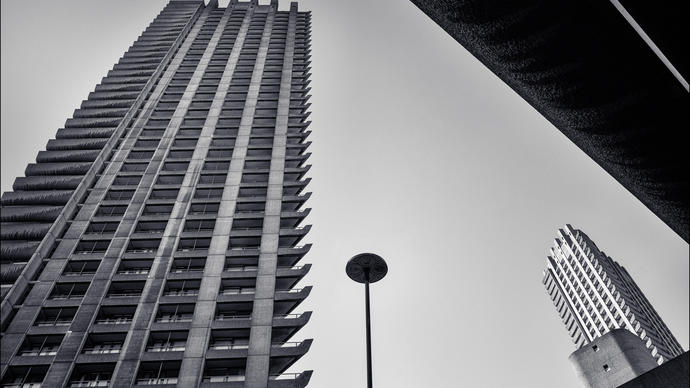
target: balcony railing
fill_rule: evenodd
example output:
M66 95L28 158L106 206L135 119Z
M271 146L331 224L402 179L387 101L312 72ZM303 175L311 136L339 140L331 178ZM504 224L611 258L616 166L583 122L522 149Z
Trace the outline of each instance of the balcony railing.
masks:
M290 314L280 314L274 315L274 318L287 319L296 319L301 317L303 315L301 314L297 314L294 313Z
M186 343L187 342L183 341L174 340L169 342L157 342L146 346L146 352L171 352L184 351L186 347Z
M247 319L251 319L251 316L247 314L221 314L223 313L215 315L215 319L221 321L226 320Z
M59 294L55 295L51 295L49 299L54 300L60 300L75 299L79 299L84 297L84 294L74 294L70 295L62 294Z
M215 350L224 350L243 349L248 349L249 346L248 343L222 343L220 344L211 344L210 349Z
M55 320L47 321L49 320L41 321L37 321L35 322L35 326L39 327L56 326L69 326L72 322L71 318L68 320Z
M172 268L170 272L173 273L194 273L203 272L204 268L202 267L189 267L185 268Z
M120 353L121 349L121 345L117 346L101 346L91 347L83 349L82 353L87 354L116 354Z
M105 250L87 250L83 251L75 251L74 254L81 255L99 254L103 254L107 251Z
M169 290L164 293L164 296L194 296L198 295L199 290L197 289L193 289L189 290Z
M199 247L178 247L178 252L191 252L196 251L198 252L208 250L209 247L207 246L201 246Z
M0 384L0 387L5 388L40 388L43 377L42 375L39 379L35 379L39 381L24 380L20 377L14 380L4 383Z
M226 288L221 290L220 293L222 295L230 295L249 294L254 294L255 292L255 288L243 288L237 287L239 288Z
M276 267L279 269L288 270L299 270L305 267L304 265L297 265L293 266L280 266Z
M113 298L130 297L141 296L141 291L137 290L138 291L119 291L111 293L110 293L106 296Z
M185 322L191 322L192 320L192 316L190 315L179 315L181 316L160 317L156 318L156 322L161 323Z
M298 378L300 374L298 373L284 373L280 374L274 375L269 375L269 380L293 380Z
M98 324L127 324L132 322L132 318L130 317L113 317L111 318L101 318L96 320L95 323Z
M290 294L291 293L299 293L304 289L302 288L292 288L294 289L282 290L276 290L276 293Z
M276 342L272 343L272 347L279 347L284 348L297 347L303 344L303 342L302 341L298 342L293 342Z
M258 245L256 246L241 246L243 247L238 246L234 246L230 247L230 250L236 251L249 250L256 250L260 248Z
M53 356L57 354L58 346L49 346L42 348L34 348L21 350L19 353L20 356Z
M179 378L175 377L159 377L157 378L138 378L135 382L139 385L151 385L172 384L176 384Z
M228 267L224 268L224 271L232 272L237 271L256 271L258 270L258 266L254 266L246 265L248 266Z
M125 269L119 270L118 269L117 274L148 274L150 269L146 268L132 268L130 269Z
M215 383L232 382L237 382L246 380L244 375L224 375L222 376L203 376L202 379L203 382Z
M128 249L127 249L126 253L152 253L157 251L159 249L155 248L130 248Z
M83 271L81 272L67 272L63 273L63 276L75 276L88 275L92 275L96 273L96 271Z
M81 381L76 381L70 382L69 387L72 388L76 388L99 387L108 387L109 383L109 380L85 380Z
M251 315L247 314L217 314L215 317L216 320L226 320L247 319L251 319ZM302 314L291 313L293 314L277 314L272 317L275 319L295 319L299 318L303 316Z

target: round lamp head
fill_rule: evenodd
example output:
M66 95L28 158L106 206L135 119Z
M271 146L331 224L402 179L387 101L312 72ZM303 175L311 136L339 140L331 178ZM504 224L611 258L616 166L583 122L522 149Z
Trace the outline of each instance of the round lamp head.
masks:
M349 277L356 282L363 283L367 282L372 283L376 282L384 278L387 273L388 269L387 265L383 258L375 254L369 253L362 253L351 258L346 265L346 272Z

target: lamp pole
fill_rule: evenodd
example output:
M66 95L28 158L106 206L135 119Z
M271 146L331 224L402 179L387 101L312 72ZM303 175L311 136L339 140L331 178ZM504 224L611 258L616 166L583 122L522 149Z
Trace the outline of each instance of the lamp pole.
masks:
M370 296L369 285L382 279L387 273L388 268L386 263L380 256L370 253L362 253L351 258L346 265L346 274L353 280L359 283L364 283L365 287L365 314L366 336L367 377L367 388L373 388L372 367L370 307Z

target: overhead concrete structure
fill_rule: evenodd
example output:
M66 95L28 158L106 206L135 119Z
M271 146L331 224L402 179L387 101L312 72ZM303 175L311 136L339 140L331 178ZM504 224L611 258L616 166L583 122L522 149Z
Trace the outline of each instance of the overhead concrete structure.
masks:
M688 33L687 28L688 2L660 3L631 0L572 0L560 1L522 0L411 0L419 8L485 65L635 196L687 242L690 237L690 186L687 168L687 145L690 140L687 81Z
M660 387L667 388L685 388L690 387L690 356L687 351L681 355L619 386L618 388L656 388Z
M572 339L578 349L587 346L597 339L614 330L621 329L627 330L639 338L647 349L648 353L660 364L681 354L683 349L650 303L625 269L601 251L585 233L567 224L564 229L559 229L558 235L547 259L547 267L544 271L542 280Z
M309 136L310 15L291 3L288 10L278 10L278 2L232 1L223 9L215 2L172 0L76 111L21 178L2 197L2 322L1 383L2 387L125 387L147 385L176 387L298 388L307 385L312 371L285 375L285 370L309 350L311 339L290 343L290 338L309 320L310 312L292 312L310 294L310 287L295 287L311 266L298 264L310 247L297 245L311 227L300 225L310 210L301 208L310 195L305 193Z

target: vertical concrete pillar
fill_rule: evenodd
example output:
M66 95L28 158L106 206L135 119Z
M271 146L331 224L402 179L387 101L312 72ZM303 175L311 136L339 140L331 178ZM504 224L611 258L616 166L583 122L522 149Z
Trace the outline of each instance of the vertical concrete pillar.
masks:
M246 372L245 388L267 388L269 376L276 275L277 267L283 188L289 110L294 52L297 9L294 2L290 10L283 64L273 146L269 174L267 197L261 242L255 295L253 307Z
M210 327L215 315L215 303L220 287L220 277L223 270L226 249L237 197L239 180L244 159L235 157L235 150L233 156L224 188L211 242L209 247L203 276L190 329L177 383L177 387L197 387L202 376L204 356L207 347L210 334ZM206 152L200 156L202 163L208 151L208 147L220 115L249 27L254 9L249 7L246 13L225 67L217 90L204 125L202 136L207 131L209 137L205 141ZM237 2L231 2L227 8L235 7ZM240 133L234 149L239 148ZM198 172L193 179L198 180ZM239 174L233 173L239 168Z
M199 295L189 336L194 338L206 347L215 313L217 296L220 290L221 282L221 275L229 242L229 238L247 152L250 134L270 39L275 9L271 9L267 17L261 39L242 115L230 165L224 188L203 277L201 287L202 291ZM190 349L185 354L185 359L181 374L190 373L195 366L197 373L201 372L203 360L201 356L206 349ZM236 42L235 47L241 47L244 40L255 5L251 4L248 9L248 13L241 30L242 42ZM230 63L236 63L237 59L232 57ZM198 357L192 361L192 356Z

